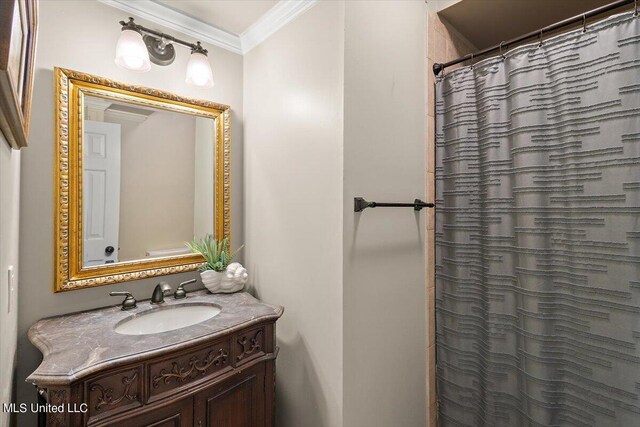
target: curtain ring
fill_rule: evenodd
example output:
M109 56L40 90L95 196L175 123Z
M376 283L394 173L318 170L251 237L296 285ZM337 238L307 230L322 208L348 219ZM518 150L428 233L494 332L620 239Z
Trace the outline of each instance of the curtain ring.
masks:
M471 53L471 61L470 68L473 69L474 63L473 64L474 55L475 54Z
M587 29L586 24L586 15L583 14L582 18L583 24L583 31L581 32L586 33ZM636 1L638 0L634 0Z
M504 43L504 41L501 41L499 47L500 51L500 55L503 61L504 59L505 61L505 56L502 51L502 47Z
M543 29L540 29L539 38L539 43L538 47L541 47L543 45L542 40L543 33Z
M634 0L634 7L635 11L634 14L636 17L639 16L638 1L639 0Z

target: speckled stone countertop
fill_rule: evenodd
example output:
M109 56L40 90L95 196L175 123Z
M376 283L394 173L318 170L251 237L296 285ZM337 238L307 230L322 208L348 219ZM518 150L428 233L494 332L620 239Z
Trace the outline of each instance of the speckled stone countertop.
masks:
M159 306L150 304L149 300L138 302L137 308L123 311L120 305L111 307L42 319L31 326L28 333L29 339L43 353L43 362L25 381L36 384L66 385L93 373L110 367L135 361L197 344L260 322L279 318L284 311L283 307L270 305L261 302L245 292L230 294L210 294L204 290L187 293L187 298L177 300L170 296L165 296L165 303ZM172 306L186 303L191 304L196 303L215 304L221 308L221 312L216 316L203 322L179 329L160 333L144 335L125 335L114 332L115 325L128 318L137 316L151 309L168 309Z

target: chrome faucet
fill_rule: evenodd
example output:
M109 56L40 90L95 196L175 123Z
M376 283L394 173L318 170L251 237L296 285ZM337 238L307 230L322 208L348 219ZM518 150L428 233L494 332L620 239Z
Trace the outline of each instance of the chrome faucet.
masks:
M160 304L164 302L164 297L167 293L171 291L171 288L169 284L165 282L160 282L154 289L151 299L151 304Z

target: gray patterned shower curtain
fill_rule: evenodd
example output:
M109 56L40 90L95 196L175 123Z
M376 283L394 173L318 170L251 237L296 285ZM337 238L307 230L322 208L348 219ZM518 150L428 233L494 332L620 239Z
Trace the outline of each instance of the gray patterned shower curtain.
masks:
M640 19L627 12L566 34L509 51L505 58L497 57L449 73L436 84L436 190L437 194L436 241L437 384L440 426L559 426L640 427Z

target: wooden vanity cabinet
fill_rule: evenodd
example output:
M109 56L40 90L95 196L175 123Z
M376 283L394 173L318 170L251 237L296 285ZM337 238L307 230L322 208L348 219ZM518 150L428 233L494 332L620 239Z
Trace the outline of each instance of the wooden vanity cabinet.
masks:
M196 426L201 427L235 426L260 427L265 425L265 400L264 396L265 384L265 364L261 363L230 379L209 387L194 396L194 418Z
M64 405L78 412L47 413L46 425L52 427L101 426L128 427L150 426L159 427L272 427L274 423L275 359L278 353L274 343L275 321L251 326L225 336L218 336L210 342L202 343L95 373L66 387L38 385L42 395L50 405ZM86 413L79 410L81 404L87 404Z
M193 417L193 398L186 398L158 408L154 408L146 412L130 416L123 420L110 422L107 420L105 424L99 424L104 426L115 427L138 426L169 427L189 427L194 426Z

